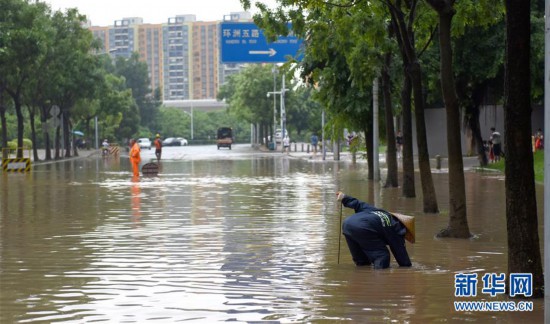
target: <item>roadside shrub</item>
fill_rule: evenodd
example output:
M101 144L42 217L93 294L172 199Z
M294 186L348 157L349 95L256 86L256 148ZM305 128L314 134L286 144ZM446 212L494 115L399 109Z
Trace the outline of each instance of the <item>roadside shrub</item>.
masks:
M23 141L23 149L32 149L32 141L29 139L24 138ZM17 148L17 140L15 139L13 140L8 142L8 148L11 150L16 150Z

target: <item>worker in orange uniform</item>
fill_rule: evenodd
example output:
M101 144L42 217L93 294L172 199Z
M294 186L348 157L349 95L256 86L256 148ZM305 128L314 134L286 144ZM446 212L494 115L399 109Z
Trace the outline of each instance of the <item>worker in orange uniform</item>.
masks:
M140 153L140 149L139 145L135 139L131 139L130 142L130 151L129 155L130 161L132 165L133 171L133 175L137 177L140 175L139 172L139 165L141 161Z
M155 148L155 154L157 158L157 162L160 162L162 151L162 141L160 137L160 134L157 134L154 142Z

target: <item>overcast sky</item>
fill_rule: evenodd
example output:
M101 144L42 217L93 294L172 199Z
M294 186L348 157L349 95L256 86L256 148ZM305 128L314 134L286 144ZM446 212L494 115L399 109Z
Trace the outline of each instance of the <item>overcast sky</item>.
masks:
M143 18L144 23L162 23L167 22L168 17L173 17L184 14L192 14L196 15L197 21L208 21L223 20L223 16L232 12L237 12L244 11L239 0L126 0L41 0L51 5L52 10L62 10L75 7L79 9L79 12L86 15L93 25L102 26L113 25L114 21L127 17L139 17ZM276 0L260 0L272 7L276 5ZM251 12L256 13L253 9Z

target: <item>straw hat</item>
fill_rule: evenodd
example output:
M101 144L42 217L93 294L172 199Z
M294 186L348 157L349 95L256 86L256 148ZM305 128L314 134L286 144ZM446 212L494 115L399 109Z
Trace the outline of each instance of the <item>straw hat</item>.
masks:
M397 213L392 213L392 215L398 219L406 228L407 230L405 235L405 239L409 241L411 243L415 243L415 217Z

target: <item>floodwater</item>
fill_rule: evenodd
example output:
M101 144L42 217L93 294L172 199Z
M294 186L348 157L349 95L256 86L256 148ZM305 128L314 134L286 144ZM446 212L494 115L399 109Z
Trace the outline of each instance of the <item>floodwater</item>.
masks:
M543 300L533 300L533 310L524 312L456 312L453 301L520 301L501 294L494 297L481 293L481 277L487 273L506 273L507 248L503 177L493 173L466 173L469 226L477 238L468 240L434 238L434 234L447 225L448 195L447 174L433 173L441 215L423 215L421 198L405 199L400 196L401 189L384 189L366 180L366 164L302 158L274 153L253 154L247 146L235 146L232 151L205 147L166 148L159 176L132 179L127 158L85 158L62 162L35 165L29 174L2 174L0 181L0 323L142 323L211 322L318 323L460 323L464 322L495 323L544 323ZM391 269L381 270L354 266L343 237L339 245L340 209L334 194L338 189L389 210L416 216L416 245L406 244L414 267L400 269L392 258ZM479 273L479 283L476 297L454 297L456 273ZM542 230L542 187L538 185L539 223ZM152 157L153 152L143 152L146 161ZM344 210L343 217L351 215L352 210ZM421 194L417 178L417 194Z

